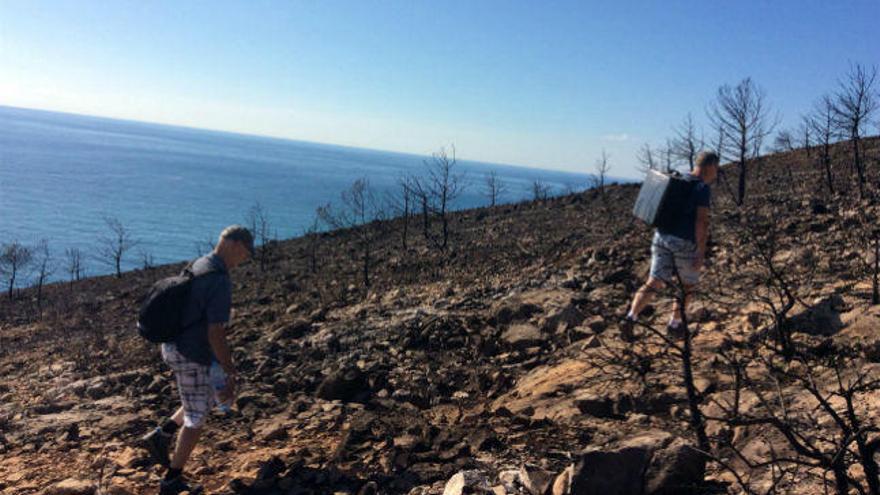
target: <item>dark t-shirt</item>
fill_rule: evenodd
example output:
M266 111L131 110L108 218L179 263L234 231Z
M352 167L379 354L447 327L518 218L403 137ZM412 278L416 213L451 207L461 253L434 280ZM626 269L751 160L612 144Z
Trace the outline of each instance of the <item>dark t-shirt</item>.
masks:
M229 321L231 309L231 281L224 262L220 257L212 253L195 260L192 270L196 277L192 283L190 297L184 315L184 322L194 322L184 330L175 342L178 351L188 359L207 366L215 359L209 343L207 331L209 324L225 324ZM199 277L199 275L214 269L215 272Z
M695 235L696 213L698 207L710 207L711 191L710 186L702 181L698 176L687 174L684 179L695 182L691 190L690 196L682 213L672 227L668 229L657 229L662 234L671 235L694 242L696 242Z

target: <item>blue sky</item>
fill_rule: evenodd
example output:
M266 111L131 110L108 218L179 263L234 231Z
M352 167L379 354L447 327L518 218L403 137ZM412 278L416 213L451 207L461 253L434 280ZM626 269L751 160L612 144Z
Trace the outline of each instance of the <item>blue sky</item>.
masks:
M821 93L832 90L851 62L880 64L880 1L644 1L640 2L439 0L435 1L60 1L4 0L0 2L0 104L65 111L423 154L453 142L462 158L575 171L591 171L603 147L611 154L612 175L635 177L635 151L645 142L659 146L690 111L700 124L719 85L750 76L767 91L768 100L790 127Z

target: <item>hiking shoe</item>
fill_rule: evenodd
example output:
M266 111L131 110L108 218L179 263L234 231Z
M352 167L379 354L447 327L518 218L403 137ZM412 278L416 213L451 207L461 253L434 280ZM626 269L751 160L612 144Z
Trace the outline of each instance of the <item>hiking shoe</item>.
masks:
M162 466L167 468L170 464L169 453L169 448L172 442L172 435L166 433L159 427L158 427L142 437L142 445L149 453L154 461Z
M197 484L190 484L185 481L182 475L169 480L165 480L161 481L160 486L159 495L177 495L184 492L188 492L191 495L202 495L204 492L202 486Z
M621 321L619 325L619 331L621 338L625 342L633 342L637 339L634 333L634 329L637 321L628 317L624 317Z
M666 333L668 337L678 340L682 340L685 336L685 329L683 324L677 325L667 324L666 329Z

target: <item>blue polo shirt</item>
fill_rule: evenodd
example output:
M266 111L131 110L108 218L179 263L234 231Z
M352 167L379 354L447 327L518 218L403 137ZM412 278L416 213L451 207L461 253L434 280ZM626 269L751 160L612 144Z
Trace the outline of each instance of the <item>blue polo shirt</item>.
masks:
M695 235L696 213L698 207L709 207L711 198L711 190L709 185L705 183L697 176L689 174L683 178L694 183L688 199L685 203L685 206L674 225L667 229L657 228L660 233L666 235L671 235L694 242L696 242Z
M208 340L208 325L213 324L227 324L230 318L231 306L231 281L224 261L213 252L196 260L191 268L196 278L192 281L190 296L184 314L183 322L194 322L188 325L175 341L177 349L186 358L203 365L209 366L215 358ZM213 269L213 273L205 274Z

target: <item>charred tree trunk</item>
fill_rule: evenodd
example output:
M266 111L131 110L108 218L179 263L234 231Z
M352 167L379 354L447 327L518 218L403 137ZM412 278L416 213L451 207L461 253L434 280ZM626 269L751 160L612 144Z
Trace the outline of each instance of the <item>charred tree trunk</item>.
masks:
M688 401L690 416L690 423L697 437L698 445L701 451L705 452L709 452L711 448L705 428L705 424L702 413L699 407L700 397L699 399L693 379L692 359L691 334L685 317L682 324L684 328L684 341L681 355L683 375Z
M363 279L364 287L368 289L370 286L370 275L369 277L370 269L371 256L370 249L370 245L368 241L364 241L363 258Z
M409 195L406 191L404 194L403 214L402 243L402 248L405 252L408 248L408 231L410 212L410 199Z
M423 234L426 241L429 241L430 237L429 232L429 221L430 223L429 214L428 202L427 197L423 196L421 200L422 202L422 207L423 229Z
M825 169L827 185L830 193L833 194L834 192L833 179L831 168L830 150L830 146L827 142L823 144L823 152L822 161Z
M739 171L738 184L738 188L737 205L741 207L744 203L745 194L746 190L746 181L747 169L746 156L744 151L740 153ZM743 142L743 151L745 145Z
M845 463L841 454L831 467L835 478L835 487L838 495L850 495L849 482Z
M863 164L861 163L860 148L860 140L858 135L856 132L853 138L854 166L858 175L860 199L865 199L865 185L866 181Z
M872 305L880 304L880 234L875 233L874 238L874 261L872 283Z

